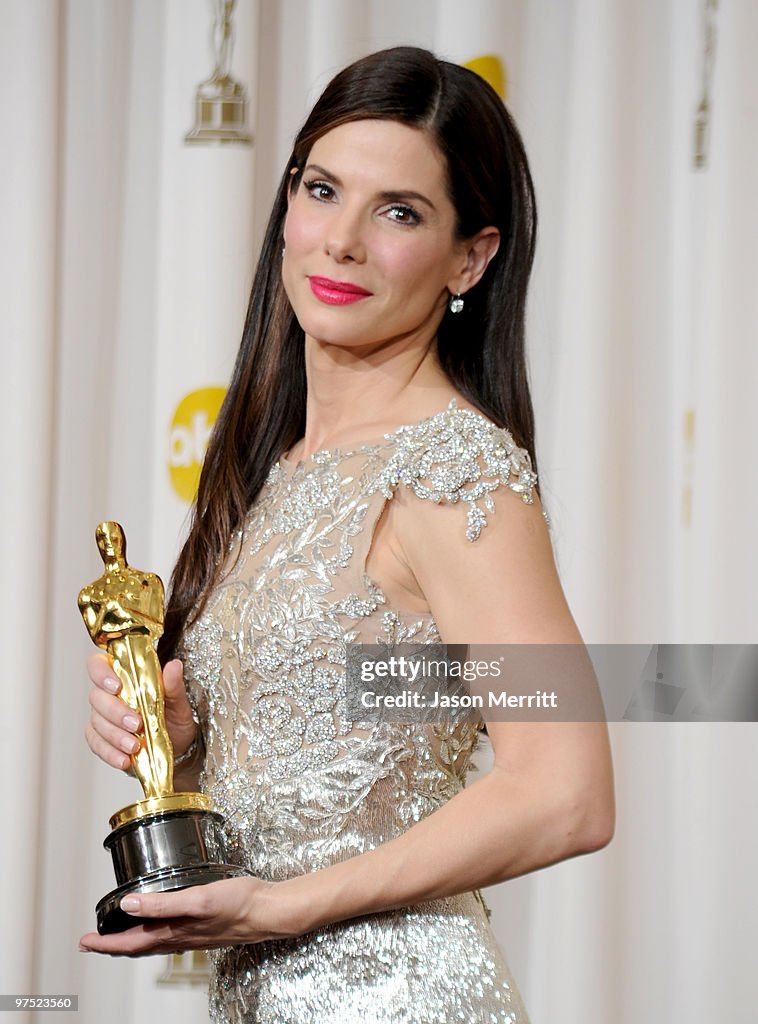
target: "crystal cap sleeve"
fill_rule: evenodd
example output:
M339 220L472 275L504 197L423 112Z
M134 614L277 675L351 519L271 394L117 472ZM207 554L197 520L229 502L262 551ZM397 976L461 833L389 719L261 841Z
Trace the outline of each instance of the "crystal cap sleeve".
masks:
M517 446L508 430L497 426L480 414L466 409L458 409L454 398L446 410L416 425L400 428L394 436L396 443L373 487L389 499L400 484L410 488L418 497L440 503L466 502L467 508L467 540L476 541L487 522L487 515L496 511L492 493L502 485L519 494L525 503L533 504L533 488L537 481L528 451Z

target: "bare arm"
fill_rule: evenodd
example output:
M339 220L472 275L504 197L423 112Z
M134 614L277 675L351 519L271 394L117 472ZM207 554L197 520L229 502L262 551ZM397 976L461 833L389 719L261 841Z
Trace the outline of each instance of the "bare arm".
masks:
M479 888L603 846L612 837L614 818L613 780L607 727L599 722L487 722L495 762L490 772L402 835L365 854L287 882L295 919L299 908L308 908L305 918L295 922L295 930ZM445 643L578 644L582 642L562 591L539 501L527 506L515 494L498 492L497 510L477 541L471 543L462 538L460 507L435 506L398 492L397 534L404 558L429 602Z

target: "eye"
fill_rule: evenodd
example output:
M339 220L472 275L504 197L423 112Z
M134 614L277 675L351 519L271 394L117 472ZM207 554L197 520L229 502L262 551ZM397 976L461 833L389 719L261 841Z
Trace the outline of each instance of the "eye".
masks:
M304 182L304 187L309 194L314 198L321 201L327 201L334 197L334 190L332 186L322 181L313 180L313 181Z
M386 210L389 218L397 223L407 225L415 225L421 223L422 219L421 215L411 206L403 204L394 204Z

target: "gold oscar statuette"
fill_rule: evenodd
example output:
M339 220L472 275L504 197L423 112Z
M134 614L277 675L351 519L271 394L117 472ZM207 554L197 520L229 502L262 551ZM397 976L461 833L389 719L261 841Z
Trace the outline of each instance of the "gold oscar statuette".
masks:
M120 910L120 900L129 893L175 890L245 874L245 869L228 863L222 816L213 807L206 794L173 792L174 751L166 726L162 673L155 646L163 631L164 587L158 575L137 570L127 564L125 533L118 523L105 521L96 526L96 538L105 573L80 591L77 604L93 642L107 653L114 670L122 683L121 698L140 715L143 725L138 750L131 756L132 770L142 785L144 798L116 812L110 819L111 832L104 842L113 859L117 887L99 901L96 908L98 931L102 934L122 931L142 921Z

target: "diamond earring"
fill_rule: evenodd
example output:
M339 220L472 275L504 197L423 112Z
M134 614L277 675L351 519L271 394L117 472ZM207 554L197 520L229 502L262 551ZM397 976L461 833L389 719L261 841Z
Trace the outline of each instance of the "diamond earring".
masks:
M455 296L451 296L449 303L449 309L454 314L460 313L464 307L464 300L458 292Z

